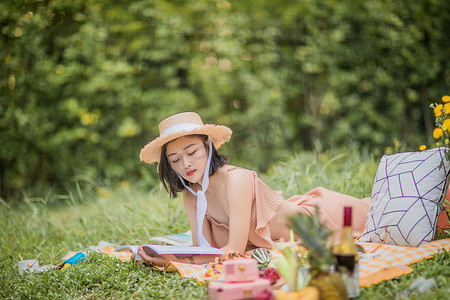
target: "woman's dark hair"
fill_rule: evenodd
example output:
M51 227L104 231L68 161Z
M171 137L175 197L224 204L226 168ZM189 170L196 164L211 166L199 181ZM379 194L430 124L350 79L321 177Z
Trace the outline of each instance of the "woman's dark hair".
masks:
M177 198L177 193L183 191L185 188L178 177L176 173L172 168L166 154L167 143L162 146L160 161L158 168L160 178L166 190L172 198ZM215 173L217 169L226 164L228 157L219 153L212 143L212 155L209 173L209 176L211 176ZM206 150L208 151L209 146L208 143L208 135L202 135L196 134L194 135L190 135L187 137L197 137L202 140ZM183 179L182 179L187 186L191 184L191 183Z

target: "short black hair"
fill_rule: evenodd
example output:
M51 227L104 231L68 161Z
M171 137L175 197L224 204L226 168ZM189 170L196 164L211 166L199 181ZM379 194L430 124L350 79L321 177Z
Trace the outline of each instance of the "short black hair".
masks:
M176 198L178 193L184 190L185 188L178 177L176 173L171 166L169 161L166 155L166 149L169 142L164 144L161 151L160 162L158 168L160 178L166 190L172 198ZM227 163L228 157L219 153L212 143L212 155L209 173L209 176L211 176L221 167ZM188 137L197 137L202 140L206 150L208 151L209 146L208 143L208 135L193 134L195 135L188 135ZM181 178L184 182L187 187L191 183L185 180L185 179Z

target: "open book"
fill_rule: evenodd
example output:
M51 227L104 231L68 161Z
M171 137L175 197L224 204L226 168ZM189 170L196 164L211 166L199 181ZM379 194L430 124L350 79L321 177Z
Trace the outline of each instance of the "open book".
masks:
M170 245L183 246L191 246L193 245L191 232L189 229L189 231L182 233L168 235L159 237L155 237L151 238L151 240L160 241L160 242L164 242Z
M221 255L226 254L222 250L212 247L184 246L163 245L149 244L144 244L146 245L141 245L147 255L152 256L158 256L170 254L179 256L192 255ZM116 252L123 251L130 251L136 254L135 260L139 260L143 258L138 253L139 246L135 245L124 245L116 248L115 250Z

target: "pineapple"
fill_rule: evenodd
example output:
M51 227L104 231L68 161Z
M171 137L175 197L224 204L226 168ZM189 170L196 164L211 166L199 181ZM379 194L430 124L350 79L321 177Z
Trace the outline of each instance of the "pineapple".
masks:
M302 240L302 245L308 250L309 254L308 258L310 266L309 270L311 277L309 285L319 288L320 299L348 299L345 283L343 281L340 274L334 270L336 261L331 249L330 238L331 234L325 226L319 223L317 214L312 217L298 214L293 216L289 219L289 224L291 228Z

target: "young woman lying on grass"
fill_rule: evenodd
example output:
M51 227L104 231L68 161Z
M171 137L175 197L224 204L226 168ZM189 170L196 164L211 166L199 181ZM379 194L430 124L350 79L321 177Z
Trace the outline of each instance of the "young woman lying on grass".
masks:
M140 159L148 163L159 163L158 170L163 184L171 197L176 197L179 192L183 192L183 202L189 219L194 245L217 247L225 252L232 251L241 252L257 248L272 248L272 242L280 239L289 240L290 231L286 224L287 217L293 214L302 214L313 215L317 207L320 212L320 219L331 231L340 228L344 206L353 206L353 226L355 236L362 233L369 207L370 198L360 199L330 191L324 188L317 188L304 195L297 195L285 200L279 191L272 190L252 171L227 164L227 157L218 153L217 148L230 139L232 132L229 128L221 125L204 124L198 114L191 112L185 112L168 117L159 124L160 136L151 141L141 150ZM149 265L165 265L169 261L175 261L191 263L205 263L215 260L214 256L198 256L182 259L168 255L163 258L150 257L140 248L139 253Z

